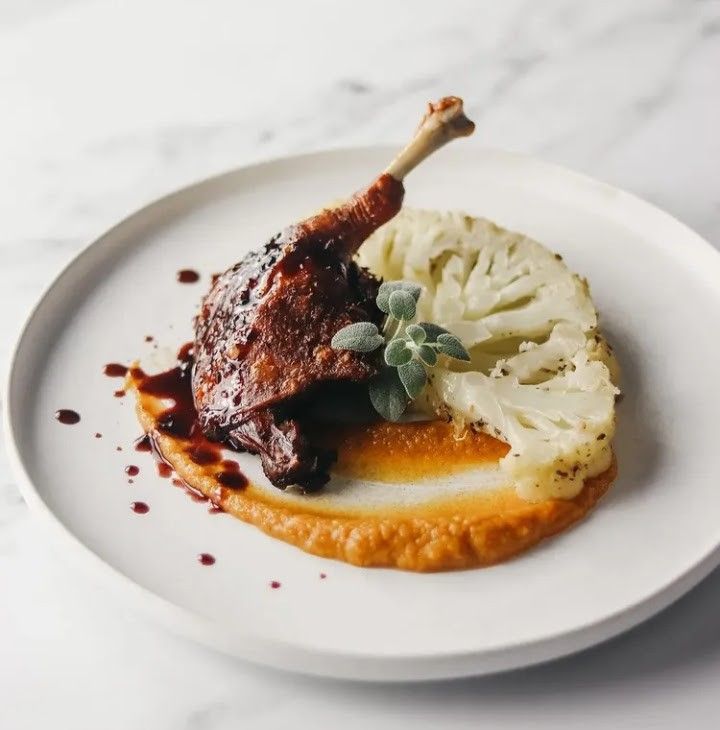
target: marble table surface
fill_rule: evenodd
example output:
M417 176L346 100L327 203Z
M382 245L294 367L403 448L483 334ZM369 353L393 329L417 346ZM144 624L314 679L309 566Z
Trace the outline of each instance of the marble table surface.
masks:
M391 2L180 0L1 0L0 5L0 361L4 375L11 344L28 308L67 259L128 212L161 194L202 177L254 160L325 147L403 140L425 101L449 92L465 96L470 115L478 122L477 143L523 151L566 165L632 191L675 214L714 243L720 242L720 4L715 0L604 0ZM54 555L21 499L0 450L0 728L64 728L220 730L233 727L472 728L640 728L713 727L720 708L720 571L656 619L608 644L549 665L489 678L422 685L367 685L305 678L260 668L219 656L173 636L129 613Z

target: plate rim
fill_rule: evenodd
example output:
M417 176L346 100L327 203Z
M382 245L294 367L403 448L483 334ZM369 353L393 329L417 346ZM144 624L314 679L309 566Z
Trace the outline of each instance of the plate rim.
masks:
M312 647L248 633L238 633L236 642L228 644L226 636L221 637L214 622L161 596L138 583L105 560L78 537L51 509L33 483L21 455L13 417L14 403L13 387L17 366L26 338L44 302L72 268L93 249L122 228L145 217L156 209L209 184L217 184L241 172L250 175L256 170L280 163L300 163L313 159L351 154L374 154L395 149L394 144L327 148L293 155L282 155L235 167L174 189L124 216L120 221L93 239L67 261L44 288L21 322L15 336L3 385L3 424L10 471L23 498L34 516L39 518L54 540L74 549L61 551L61 557L75 557L74 562L106 589L131 604L133 609L167 628L176 635L187 636L204 645L266 666L320 676L371 681L404 681L433 680L485 675L538 664L578 652L617 636L662 611L694 587L720 564L720 541L712 547L684 572L640 600L598 620L571 629L531 640L523 640L495 649L385 655ZM669 213L634 194L563 166L527 154L471 144L472 155L488 154L522 163L591 187L598 187L664 222L680 227L697 254L707 258L720 272L720 252L698 233Z

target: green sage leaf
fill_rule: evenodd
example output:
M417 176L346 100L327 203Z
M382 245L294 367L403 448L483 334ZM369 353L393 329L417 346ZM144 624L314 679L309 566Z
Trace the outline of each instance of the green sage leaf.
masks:
M470 361L470 355L459 339L455 336L451 334L442 334L437 337L438 349L441 353L458 360L465 361Z
M410 324L406 329L406 333L416 345L420 345L426 340L427 336L424 328L416 324Z
M384 358L386 363L393 367L397 367L409 362L412 358L412 353L404 339L392 339L385 349Z
M416 312L416 302L412 294L399 288L391 293L389 299L389 306L390 314L397 319L403 321L413 320Z
M400 379L397 369L388 367L383 369L378 375L371 379L368 386L371 403L376 410L386 421L398 421L407 407L408 403L407 393Z
M384 338L380 335L377 327L374 323L368 322L358 322L346 326L339 330L333 337L331 341L331 347L335 349L344 349L362 352L369 352L375 350L384 343Z
M417 325L422 328L426 335L426 341L429 343L434 343L440 334L450 334L447 330L437 324L426 322L421 322Z
M424 362L429 366L434 366L437 362L437 355L435 351L431 346L427 345L421 345L418 349L418 353L423 362Z
M422 291L422 287L412 282L402 281L391 281L382 283L380 287L376 299L376 303L379 309L385 313L390 313L390 309L389 300L392 293L399 290L408 292L413 298L416 303Z
M418 397L423 389L427 381L427 375L424 367L417 360L413 360L398 368L398 375L410 399L414 399Z

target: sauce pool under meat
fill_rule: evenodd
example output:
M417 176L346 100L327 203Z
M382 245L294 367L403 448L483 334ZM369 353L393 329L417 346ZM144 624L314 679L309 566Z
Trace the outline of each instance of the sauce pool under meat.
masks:
M172 402L170 406L161 412L155 420L155 428L162 433L183 441L185 452L190 461L200 466L216 469L214 475L221 486L233 489L243 489L248 485L248 481L236 462L224 459L222 446L207 439L200 428L192 394L190 376L192 365L192 343L186 343L178 353L179 364L175 367L155 375L147 375L138 367L132 368L130 374L135 386L141 393ZM135 442L135 449L141 451L153 451L151 436L146 435ZM172 468L159 457L157 469L160 476L166 478L172 476Z

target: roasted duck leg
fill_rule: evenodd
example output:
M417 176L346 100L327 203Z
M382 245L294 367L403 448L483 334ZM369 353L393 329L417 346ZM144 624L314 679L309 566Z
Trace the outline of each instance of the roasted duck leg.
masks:
M335 383L363 383L377 372L376 354L334 350L329 346L333 336L340 328L357 321L381 322L382 314L373 303L380 282L351 259L365 239L399 212L404 194L403 180L424 158L453 138L471 134L475 126L464 116L461 98L447 97L430 106L414 138L371 185L338 207L328 209L286 229L272 238L261 250L253 251L219 277L205 298L195 324L193 394L203 431L211 438L261 456L264 473L279 488L294 484L309 492L325 484L335 454L312 445L303 431L303 414L311 400L321 398Z

